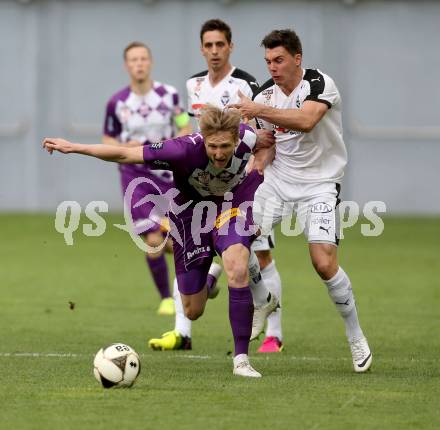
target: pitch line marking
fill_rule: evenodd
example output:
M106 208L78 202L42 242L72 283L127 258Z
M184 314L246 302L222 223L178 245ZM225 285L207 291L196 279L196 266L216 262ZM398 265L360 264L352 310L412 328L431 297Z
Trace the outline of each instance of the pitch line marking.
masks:
M49 352L0 352L0 357L13 357L36 358L74 358L93 357L95 354L75 353ZM340 361L350 361L350 357L338 357L330 358L307 356L287 356L286 358L293 361L313 361L317 362ZM179 359L202 360L219 359L223 358L223 355L214 356L206 355L180 354L176 355L165 353L167 359ZM398 362L411 363L436 363L440 362L440 359L434 358L429 359L406 357L400 357ZM270 361L272 357L267 356L256 356L252 355L251 360L254 361ZM161 353L153 351L149 353L140 353L139 356L145 358L154 355L158 355ZM395 359L382 358L378 361L385 363L395 362ZM285 352L281 354L285 356Z

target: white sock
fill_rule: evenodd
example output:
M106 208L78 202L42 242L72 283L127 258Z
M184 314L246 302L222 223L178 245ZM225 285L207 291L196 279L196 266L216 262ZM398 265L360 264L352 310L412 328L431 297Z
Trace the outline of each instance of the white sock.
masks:
M343 319L345 323L346 331L346 335L349 341L363 337L363 333L359 323L354 297L350 281L347 275L340 266L338 272L331 279L323 282L327 285L329 295Z
M249 286L251 290L253 298L254 305L259 307L263 305L267 304L270 298L270 291L265 284L263 280L261 275L259 262L255 252L251 250L249 260Z
M262 277L265 284L268 288L279 300L281 305L281 297L282 293L280 276L275 264L275 261L272 261L269 265L264 268L261 272ZM281 312L281 307L280 306L276 311L272 312L267 318L266 337L271 337L269 336L277 337L281 342L282 338Z
M187 337L191 337L191 331L192 321L184 315L183 305L180 293L178 289L177 280L175 277L173 288L173 297L175 305L175 330L182 336Z

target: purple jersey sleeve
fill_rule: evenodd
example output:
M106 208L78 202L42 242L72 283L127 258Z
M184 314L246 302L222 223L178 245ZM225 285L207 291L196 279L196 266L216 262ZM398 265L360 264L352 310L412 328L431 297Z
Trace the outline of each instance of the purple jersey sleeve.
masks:
M199 134L188 135L143 146L143 154L144 162L153 169L163 169L177 171L186 166L192 160L189 160L189 149L193 146L202 143L204 138Z
M104 123L103 134L109 136L113 137L115 138L119 136L122 130L122 126L116 114L116 101L113 97L107 104Z

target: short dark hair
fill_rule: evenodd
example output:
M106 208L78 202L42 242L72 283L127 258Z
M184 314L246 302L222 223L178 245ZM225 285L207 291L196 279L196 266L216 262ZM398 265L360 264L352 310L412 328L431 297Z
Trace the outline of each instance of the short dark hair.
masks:
M267 49L272 49L279 46L283 47L293 56L297 54L302 54L302 45L300 39L294 30L287 29L281 30L274 30L264 37L260 45Z
M224 33L226 39L229 45L230 43L231 45L232 38L232 34L231 29L228 24L227 24L223 21L219 19L210 19L203 24L200 31L200 39L203 44L203 34L209 31L218 31Z
M126 59L127 53L130 49L140 47L145 48L148 52L151 59L152 54L150 49L145 43L137 41L133 41L133 42L126 46L123 52L123 57L125 61Z

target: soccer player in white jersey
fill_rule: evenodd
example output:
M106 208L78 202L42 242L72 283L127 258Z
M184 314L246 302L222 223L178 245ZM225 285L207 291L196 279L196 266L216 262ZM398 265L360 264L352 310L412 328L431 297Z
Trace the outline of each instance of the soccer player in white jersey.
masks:
M124 60L131 84L113 95L107 104L103 140L104 144L132 146L150 145L162 140L191 133L191 126L189 116L183 109L177 90L172 86L153 80L150 75L152 64L151 52L148 46L140 42L133 42L124 49ZM158 194L158 188L163 194L173 186L173 177L171 172L154 170L145 165L120 165L119 168L125 205L131 212L135 233L141 235L147 245L154 248L163 242L164 214L151 201L136 207L138 202L146 196ZM146 261L157 289L161 297L158 313L162 315L174 315L174 302L170 292L167 263L163 251L146 253ZM139 181L131 193L130 184Z
M344 321L348 340L352 355L354 371L365 372L371 367L372 354L359 322L350 280L338 263L337 255L338 235L338 209L340 185L347 160L347 154L342 135L341 100L339 92L333 80L318 69L302 69L302 47L298 35L293 30L274 30L263 39L262 44L265 49L265 59L271 78L259 90L253 101L243 95L240 102L232 106L240 109L243 117L256 118L260 127L275 131L276 145L275 157L264 171L264 181L255 194L254 207L254 217L265 232L281 221L282 217L290 215L295 211L309 243L309 252L313 266L327 288L330 297Z
M232 65L229 59L233 49L231 29L226 23L218 19L210 19L203 24L200 32L201 52L206 61L208 69L189 78L186 83L188 98L188 112L190 116L199 117L201 109L208 104L221 108L239 101L239 92L251 98L258 87L258 83L252 75ZM281 295L281 280L270 251L274 243L273 231L269 236L260 237L253 243L252 248L258 258L250 268L250 272L262 277L267 287L280 299ZM159 350L177 349L186 348L191 337L191 321L184 316L180 296L175 286L174 295L176 311L175 331L166 332L161 338L151 339L149 343L150 347ZM276 311L272 312L267 318L266 336L257 352L280 352L283 347L282 341L281 310L279 306ZM212 265L213 272L218 278L221 267Z

